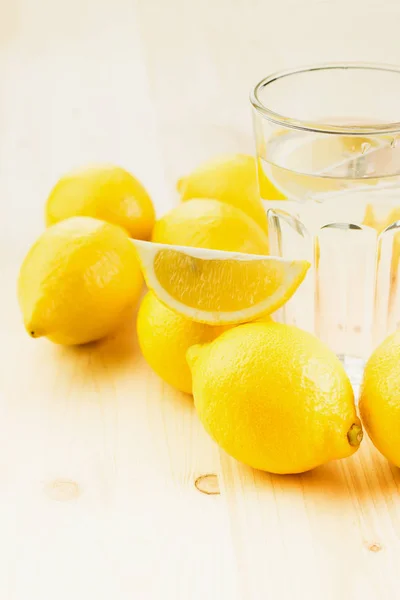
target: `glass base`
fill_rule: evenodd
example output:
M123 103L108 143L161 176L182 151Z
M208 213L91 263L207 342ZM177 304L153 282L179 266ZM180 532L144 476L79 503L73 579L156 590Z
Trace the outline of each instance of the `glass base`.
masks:
M287 259L302 259L310 262L310 268L304 281L291 299L278 311L277 320L284 323L297 326L317 336L341 359L357 393L362 377L364 364L376 347L389 335L400 328L400 187L395 198L393 190L378 190L348 193L320 205L313 201L298 203L297 216L275 208L267 208L271 254ZM345 196L349 205L362 205L364 212L363 223L352 222L350 211L346 221L329 221L328 217L341 209L341 202ZM366 224L371 212L380 209L386 214L386 219L382 226ZM310 226L312 216L320 220L317 227ZM395 200L398 206L393 208Z

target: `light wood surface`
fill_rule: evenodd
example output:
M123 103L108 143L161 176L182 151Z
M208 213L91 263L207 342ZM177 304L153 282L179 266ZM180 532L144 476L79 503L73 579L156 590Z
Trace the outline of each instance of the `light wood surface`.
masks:
M208 0L203 2L148 0L35 0L0 0L0 188L1 342L0 397L0 597L5 600L180 599L234 600L291 599L363 600L398 597L400 513L399 501L400 471L389 465L367 442L355 457L300 476L280 477L254 472L220 453L198 423L190 397L175 392L151 373L138 352L133 320L113 338L94 346L68 350L28 338L22 329L15 296L15 281L21 257L43 227L43 204L50 187L65 170L88 162L111 161L130 168L148 187L160 214L175 203L174 180L201 159L223 151L253 151L247 96L250 86L269 71L296 64L319 61L360 59L400 63L398 28L400 10L397 0L309 1Z

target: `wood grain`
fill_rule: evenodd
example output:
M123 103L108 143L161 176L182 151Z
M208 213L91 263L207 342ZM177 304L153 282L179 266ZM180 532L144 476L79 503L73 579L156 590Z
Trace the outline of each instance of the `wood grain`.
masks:
M218 454L195 417L191 399L166 387L151 373L138 352L133 319L115 338L86 348L67 349L28 339L22 328L15 293L18 264L30 243L43 228L43 204L51 186L63 171L87 162L106 161L124 165L143 180L161 212L168 205L154 112L132 2L96 2L56 4L42 0L34 6L23 2L5 6L10 24L9 36L2 39L0 62L4 83L1 93L0 193L2 210L0 251L3 286L1 302L1 464L0 494L2 534L0 580L0 596L9 600L143 598L235 598L235 572L227 519L220 495L205 495L194 486L200 475L219 471Z
M137 348L133 318L114 338L85 348L67 349L28 339L22 328L14 294L19 260L43 227L43 203L52 185L64 171L87 162L110 161L130 168L148 188L160 214L175 202L174 180L200 160L218 152L253 150L247 94L251 85L272 69L318 60L355 59L400 62L397 27L400 10L397 2L325 1L223 0L187 3L182 0L117 0L55 1L0 0L0 194L2 213L0 224L1 311L0 434L0 597L8 600L127 599L254 600L295 598L357 600L398 595L396 585L399 562L399 474L366 443L357 456L298 477L278 477L254 472L221 455L199 425L190 398L167 387L147 368Z
M214 153L229 151L247 151L252 145L247 94L251 86L264 75L277 69L319 61L358 60L395 63L400 61L400 53L394 42L395 34L389 21L398 19L400 8L393 2L386 3L383 11L375 2L337 2L334 7L327 2L313 1L298 3L288 0L277 3L237 2L220 1L194 11L182 0L175 0L174 27L180 37L169 38L170 31L162 25L168 20L169 5L157 6L157 19L153 2L140 2L142 33L163 146L163 157L168 180L178 176L198 161ZM398 508L399 470L390 466L366 440L360 452L352 459L335 463L300 476L280 477L253 471L222 454L221 490L230 519L234 550L238 568L240 597L255 600L269 597L284 600L291 598L361 600L396 594L396 574L400 561ZM166 86L172 72L177 80L176 86ZM157 50L159 40L163 47L162 58ZM385 34L377 32L380 26L386 30Z
M264 598L271 589L276 590L277 596L285 600L290 598L371 599L382 595L395 596L400 556L398 495L400 479L399 471L388 464L366 440L359 453L350 459L330 464L303 475L282 477L253 471L223 456L222 460L223 474L222 487L230 512L237 559L242 565L242 583L243 597Z

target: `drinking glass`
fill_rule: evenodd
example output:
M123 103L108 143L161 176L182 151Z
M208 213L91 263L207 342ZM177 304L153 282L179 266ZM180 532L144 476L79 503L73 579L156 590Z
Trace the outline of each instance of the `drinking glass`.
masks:
M260 191L268 216L271 254L291 259L305 258L312 264L305 281L294 296L275 316L280 321L298 326L314 333L330 346L342 360L355 387L359 383L366 360L375 346L400 325L400 68L384 65L352 63L319 65L272 74L256 85L251 95Z

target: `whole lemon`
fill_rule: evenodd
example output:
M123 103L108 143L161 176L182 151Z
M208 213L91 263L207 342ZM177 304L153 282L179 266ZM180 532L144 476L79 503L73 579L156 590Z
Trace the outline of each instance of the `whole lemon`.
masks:
M126 230L132 238L146 240L150 238L155 219L155 212L151 199L143 186L135 177L125 170L116 166L101 165L86 168L68 173L60 179L51 192L45 208L47 227L72 216L88 216L100 219L118 225Z
M204 200L194 199L177 206L156 222L151 241L161 243L239 252L258 254L268 254L268 241L267 236L260 226L240 209L234 207L216 200Z
M18 283L18 296L26 330L34 338L45 336L56 343L65 344L81 344L99 339L108 334L120 323L126 310L138 300L142 285L142 278L133 245L125 231L118 227L89 217L75 217L61 222L47 229L31 248L21 266Z
M257 175L258 169L261 189L264 198L281 199L282 195L267 178L253 156L241 154L219 156L202 164L189 175L180 179L176 185L183 201L195 198L212 198L229 204L243 211L257 222L267 232L267 220L266 213L261 201Z
M190 370L186 360L186 352L190 346L211 341L228 328L227 326L212 326L194 322L176 313L162 304L152 292L148 292L142 302L138 313L137 324L138 341L143 355L147 362L158 375L170 385L183 392L192 394L192 379Z
M400 467L400 442L399 438L400 422L400 330L387 338L372 354L366 365L360 396L359 407L363 424L376 448L389 460L396 465Z
M188 350L187 357L192 372L194 401L199 416L206 430L227 453L246 464L258 469L281 474L304 472L328 461L349 456L355 452L362 438L362 429L356 413L352 387L342 365L335 355L315 337L295 327L273 323L256 322L231 329L209 344L194 346Z

